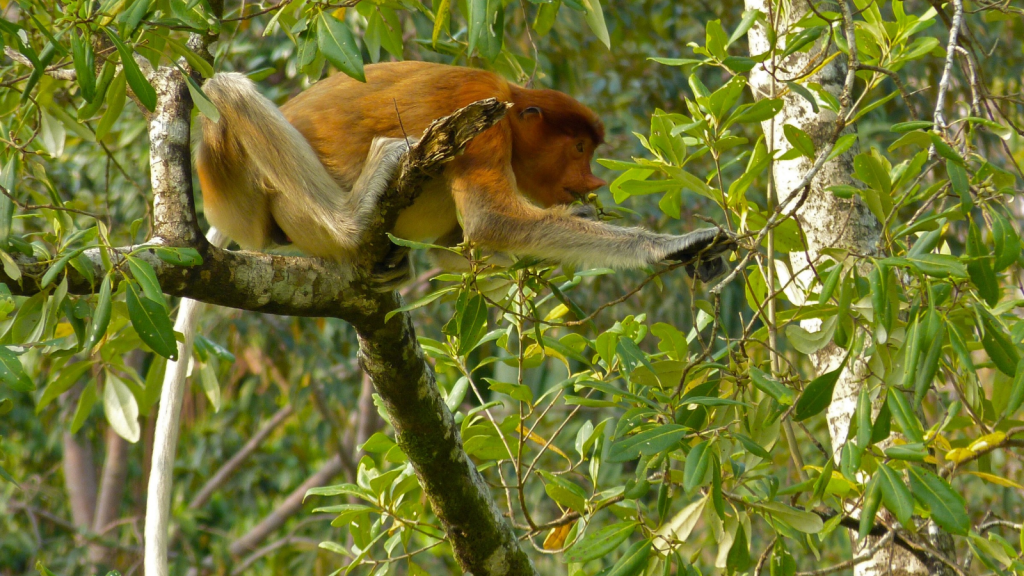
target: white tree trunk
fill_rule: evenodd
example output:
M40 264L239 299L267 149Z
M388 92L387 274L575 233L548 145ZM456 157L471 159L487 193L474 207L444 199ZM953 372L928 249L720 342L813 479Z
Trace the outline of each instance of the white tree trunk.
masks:
M806 236L808 251L791 253L792 270L805 286L810 284L809 264L820 265L819 256L823 248L846 248L860 254L876 254L882 226L859 198L844 201L825 189L829 186L852 183L853 160L857 146L824 164L811 181L809 193L795 215ZM811 137L819 152L831 143L837 124L837 113L822 107L816 113L807 99L790 90L783 98L785 105L779 114L762 124L769 148L783 152L792 147L784 136L783 126L789 124L802 130ZM866 358L852 358L836 384L832 402L826 413L834 457L838 464L840 450L847 440L860 389L868 374ZM821 63L820 51L824 45L820 42L808 52L798 52L784 59L769 59L751 71L750 86L757 99L775 97L786 90L786 81L803 81L803 72ZM855 565L856 576L928 574L928 567L903 548L887 545L872 560ZM773 180L779 204L784 205L803 193L801 183L815 162L811 158L802 157L774 163ZM772 4L769 0L745 0L746 10L759 10L774 22L778 38L783 39L789 26L804 16L808 9L805 0ZM847 59L840 55L810 78L838 99L842 94L847 75ZM819 374L833 370L842 363L847 351L831 344L811 357ZM765 27L759 22L747 33L751 55L763 54L771 49ZM855 544L855 556L875 542L867 537L860 547ZM817 330L821 322L812 320L808 330ZM781 39L775 50L782 52L785 46Z

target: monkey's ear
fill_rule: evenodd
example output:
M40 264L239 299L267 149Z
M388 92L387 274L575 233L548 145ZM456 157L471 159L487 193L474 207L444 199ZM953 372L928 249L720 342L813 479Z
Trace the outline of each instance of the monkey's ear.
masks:
M531 106L526 108L519 112L520 119L526 119L535 116L540 117L542 113L541 109L535 106Z

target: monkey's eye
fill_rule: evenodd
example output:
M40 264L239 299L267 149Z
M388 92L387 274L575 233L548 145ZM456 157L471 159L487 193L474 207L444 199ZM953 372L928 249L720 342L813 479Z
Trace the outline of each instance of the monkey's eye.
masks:
M576 143L576 150L580 153L584 153L584 143L581 141Z

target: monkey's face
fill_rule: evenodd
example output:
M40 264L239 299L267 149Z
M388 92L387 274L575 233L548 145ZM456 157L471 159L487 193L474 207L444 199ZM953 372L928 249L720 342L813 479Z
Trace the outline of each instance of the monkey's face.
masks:
M569 204L607 183L592 174L591 163L597 143L590 136L552 133L548 132L541 138L533 139L530 146L518 147L513 162L513 169L519 189L535 201L546 207L558 204Z

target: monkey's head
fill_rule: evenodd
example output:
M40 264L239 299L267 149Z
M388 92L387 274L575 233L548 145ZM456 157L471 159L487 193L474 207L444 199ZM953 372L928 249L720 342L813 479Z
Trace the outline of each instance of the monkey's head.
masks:
M552 90L534 90L515 87L512 92L513 107L509 112L513 138L512 167L518 188L533 200L546 207L557 204L569 204L606 184L594 175L591 170L591 163L596 147L604 142L604 126L594 112L568 95Z

